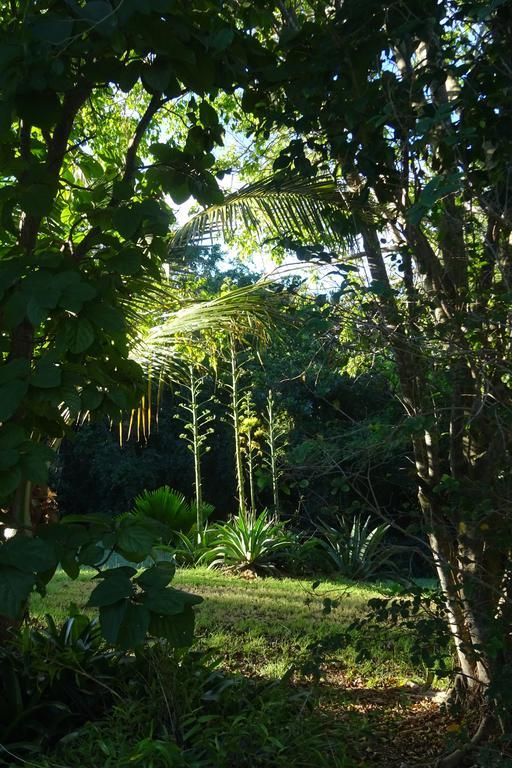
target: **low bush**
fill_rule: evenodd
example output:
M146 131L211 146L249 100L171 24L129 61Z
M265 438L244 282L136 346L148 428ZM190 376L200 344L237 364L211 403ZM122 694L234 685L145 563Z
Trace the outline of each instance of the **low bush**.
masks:
M200 560L211 567L224 566L238 570L275 571L278 558L284 551L290 548L291 542L284 523L269 517L265 510L258 515L250 513L240 514L227 523L217 523L210 529L212 537L211 545Z
M318 545L326 555L327 563L330 567L344 577L353 580L369 580L378 576L382 577L391 575L396 572L393 559L399 548L393 545L385 545L383 541L390 526L384 523L379 524L372 527L370 517L363 520L362 516L354 516L351 521L338 515L335 526L322 521L317 526L319 535Z
M47 615L45 628L27 627L0 651L0 765L2 753L6 756L30 757L53 746L62 738L85 720L100 717L120 694L116 691L120 666L130 663L129 656L109 649L101 636L97 621L76 612L59 627Z

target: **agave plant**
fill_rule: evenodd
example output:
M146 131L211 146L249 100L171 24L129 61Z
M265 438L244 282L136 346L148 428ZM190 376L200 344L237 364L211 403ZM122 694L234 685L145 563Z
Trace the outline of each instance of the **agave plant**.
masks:
M383 544L383 540L390 526L384 523L372 527L370 516L364 520L361 516L354 516L351 522L345 518L338 516L336 526L321 521L317 526L319 534L318 544L328 556L331 566L342 575L352 580L368 580L378 575L383 575L394 570L392 559L398 547Z
M198 565L207 553L213 530L207 526L197 536L197 526L194 526L188 533L177 531L173 547L174 557L177 565L181 567L192 567Z
M288 548L290 544L290 540L285 529L285 524L269 517L265 510L258 515L246 512L235 517L227 523L216 523L210 530L212 534L212 545L202 558L202 562L208 563L209 567L226 566L240 571L249 570L261 571L275 570L275 561L278 555Z

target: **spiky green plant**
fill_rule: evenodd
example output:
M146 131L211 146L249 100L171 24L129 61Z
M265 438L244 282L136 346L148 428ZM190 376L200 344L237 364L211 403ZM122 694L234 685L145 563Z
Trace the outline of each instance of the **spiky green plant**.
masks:
M218 523L211 527L212 537L211 548L203 555L202 562L207 562L210 568L224 566L238 570L259 570L264 571L275 570L275 562L278 555L284 552L290 545L290 540L285 529L285 524L269 517L266 510L257 515L249 513L240 514L225 524Z
M171 489L167 485L151 491L146 490L134 500L133 514L137 516L148 517L164 525L170 532L175 533L179 531L188 532L194 524L196 517L196 511L180 492Z
M341 516L337 516L337 525L332 525L321 521L317 526L319 534L318 544L325 552L332 567L346 578L353 580L368 580L378 575L388 575L394 571L394 564L392 560L397 551L397 547L383 544L384 538L390 526L384 523L372 526L370 516L363 520L362 516L355 515L351 521Z

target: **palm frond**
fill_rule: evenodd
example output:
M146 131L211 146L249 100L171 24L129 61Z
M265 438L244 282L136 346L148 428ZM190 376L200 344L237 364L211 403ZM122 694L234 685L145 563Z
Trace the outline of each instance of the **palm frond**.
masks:
M267 340L278 319L282 297L271 290L269 282L261 282L253 285L237 288L227 291L212 299L194 302L172 312L162 312L165 318L156 324L148 323L145 328L139 330L139 335L129 355L157 377L163 375L167 378L180 380L182 368L184 364L182 348L184 342L191 345L201 343L200 333L226 331L241 337L253 334L263 341Z
M347 195L331 176L307 179L279 174L245 186L226 197L222 203L211 206L191 218L175 235L171 243L171 249L181 248L192 243L197 244L231 238L242 229L248 229L260 234L264 233L271 238L294 238L302 242L306 240L332 246L352 246L355 239L356 229Z

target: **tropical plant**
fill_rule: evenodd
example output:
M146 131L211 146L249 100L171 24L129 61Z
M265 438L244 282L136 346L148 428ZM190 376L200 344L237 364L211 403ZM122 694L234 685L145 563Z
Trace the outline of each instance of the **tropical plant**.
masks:
M177 532L188 533L196 522L196 507L186 500L183 494L168 487L168 485L151 491L146 490L135 499L131 515L141 519L148 518L162 524L168 532L170 541ZM206 519L213 512L213 507L203 501L199 513L202 519Z
M283 472L282 460L287 444L287 439L289 427L276 411L274 398L272 390L268 390L264 416L265 428L265 450L263 458L263 464L267 469L271 477L274 511L278 516L280 511L279 486L279 482Z
M214 430L211 424L216 418L208 406L213 397L202 398L205 376L198 373L194 365L190 363L188 367L188 381L184 383L181 391L184 396L178 405L185 414L175 416L184 422L184 432L179 436L187 442L187 446L193 456L194 464L194 483L197 535L200 536L204 524L204 510L202 472L202 458L210 449L208 442L209 436L213 434Z
M99 716L110 707L117 696L116 681L121 661L126 660L124 655L110 649L101 636L98 621L75 612L59 626L47 615L45 628L26 627L18 637L0 648L0 762L3 753L30 756L53 744L86 719Z
M289 547L290 541L283 522L278 522L264 510L258 515L247 512L236 516L230 522L213 524L211 531L212 538L210 547L201 560L207 563L210 568L223 566L239 570L270 571L275 569L276 557Z
M195 525L188 533L177 531L173 545L173 554L177 565L181 567L191 567L200 564L210 546L213 532L211 527L206 526L197 531Z
M397 550L396 546L384 545L383 540L390 526L384 522L372 527L370 516L365 519L359 515L355 515L351 520L340 516L336 517L336 525L332 525L324 521L317 523L319 535L318 544L324 551L332 568L348 579L357 580L368 580L380 576L388 576L394 571L393 556Z

